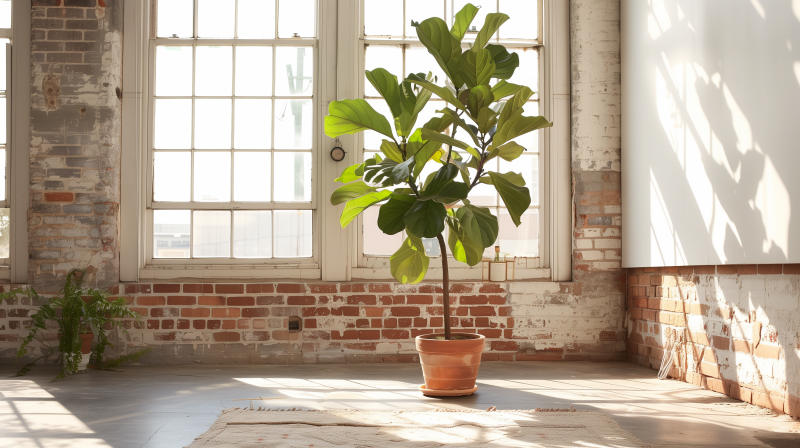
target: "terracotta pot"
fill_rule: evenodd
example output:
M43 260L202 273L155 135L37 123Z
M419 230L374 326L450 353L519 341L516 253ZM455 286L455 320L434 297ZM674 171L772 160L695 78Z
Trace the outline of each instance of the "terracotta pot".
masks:
M90 353L91 349L91 345L93 340L94 335L90 332L91 333L84 333L79 335L82 341L81 346L81 353L86 354Z
M425 387L420 389L427 395L467 395L472 393L477 389L475 385L485 341L485 336L479 334L471 333L451 333L468 339L445 340L434 338L443 336L443 332L416 336L416 348L419 353L425 381Z

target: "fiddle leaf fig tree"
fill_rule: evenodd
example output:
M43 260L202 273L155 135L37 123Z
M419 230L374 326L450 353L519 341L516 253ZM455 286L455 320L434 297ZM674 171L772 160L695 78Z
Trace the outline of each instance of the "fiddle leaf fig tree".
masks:
M519 55L489 41L509 16L501 13L489 13L471 45L462 40L479 10L469 3L455 15L453 27L449 27L441 18L433 17L414 25L419 38L445 75L444 85L430 73L409 73L402 82L382 67L366 72L366 77L388 104L392 117L380 115L364 99L348 99L331 102L325 121L325 132L330 138L371 130L384 136L378 155L345 169L337 181L344 184L331 194L331 204L345 204L340 221L343 228L368 207L380 206L377 225L385 234L392 235L405 231L406 239L390 259L391 274L401 283L417 283L424 279L429 265L422 238L437 238L442 255L444 289L445 339L450 339L449 284L446 243L455 259L471 266L480 263L484 250L495 243L499 230L498 221L488 208L476 206L467 199L471 190L480 183L494 186L516 226L532 202L522 174L512 171L504 173L485 170L486 162L498 157L511 163L526 150L513 139L551 125L543 116L524 116L524 106L533 93L531 88L509 82L519 65ZM446 102L437 116L418 126L417 118L433 94ZM430 163L442 165L424 179L421 172ZM443 235L446 226L449 230L447 244Z

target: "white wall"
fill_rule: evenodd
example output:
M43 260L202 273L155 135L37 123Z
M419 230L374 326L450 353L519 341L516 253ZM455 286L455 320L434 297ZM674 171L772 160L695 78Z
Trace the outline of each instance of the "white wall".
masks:
M800 214L800 181L796 173L800 163L800 0L621 0L622 115L622 175L623 267L739 264L800 262L800 222L795 215Z

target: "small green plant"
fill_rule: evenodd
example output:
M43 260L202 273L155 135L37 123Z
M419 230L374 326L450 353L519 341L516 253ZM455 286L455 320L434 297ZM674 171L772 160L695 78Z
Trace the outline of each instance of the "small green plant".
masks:
M553 124L540 116L523 116L524 106L533 93L530 88L508 82L519 65L519 56L502 46L488 43L509 16L501 13L489 13L471 45L462 41L479 8L467 3L456 15L453 26L449 30L443 19L434 17L414 24L419 39L447 77L441 87L431 73L411 73L399 84L396 76L381 68L366 72L366 77L388 104L392 116L388 118L378 113L364 99L348 99L331 102L325 121L325 133L331 137L371 130L385 136L380 148L382 153L345 169L337 181L345 184L331 194L331 204L346 203L339 222L345 227L367 208L380 204L377 226L386 234L393 235L405 230L407 238L389 260L392 274L400 283L419 283L425 276L429 264L422 238L437 238L442 256L444 320L445 339L450 339L449 282L447 259L443 231L449 227L448 245L454 258L471 266L480 263L485 249L494 244L499 232L498 219L486 208L473 205L466 197L478 183L494 186L517 227L532 201L522 174L513 171L504 173L485 170L486 162L498 157L511 163L526 150L514 138ZM446 106L436 112L441 114L415 129L417 117L434 94L446 102ZM441 164L440 168L422 180L421 173L429 162ZM464 133L463 141L454 138L458 129Z
M104 360L103 355L106 348L112 345L108 339L106 329L120 329L127 334L122 321L115 319L124 318L139 320L141 316L128 308L124 298L110 299L108 292L92 288L83 288L85 270L73 270L67 274L64 285L57 296L46 298L40 296L33 288L17 289L4 293L0 293L0 303L4 300L9 304L18 303L22 297L30 298L35 303L46 302L30 317L31 323L29 334L23 339L16 358L24 357L28 352L29 345L35 340L41 343L43 354L21 368L15 376L22 376L29 372L38 361L56 354L56 349L45 336L48 321L54 321L58 327L59 337L57 350L63 358L62 369L54 380L58 380L76 371L82 359L80 334L91 332L96 336L96 343L92 353L95 365L101 368L115 367L124 361L135 361L148 352L149 348L113 360Z

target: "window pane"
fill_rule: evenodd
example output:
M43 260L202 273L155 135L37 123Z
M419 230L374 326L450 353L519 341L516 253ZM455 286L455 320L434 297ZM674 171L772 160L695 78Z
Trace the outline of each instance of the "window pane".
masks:
M502 39L536 39L538 36L538 2L530 0L499 0L500 12L510 15L510 19L503 24L499 30L499 34Z
M403 33L403 0L365 0L364 8L365 34L372 36L401 36Z
M426 75L431 71L436 77L435 85L445 86L445 76L441 69L435 60L433 56L429 53L425 47L409 47L406 52L406 72L404 78L410 73L422 73ZM432 98L438 98L438 95L432 95Z
M235 0L199 0L198 7L198 37L205 38L230 38L234 37L235 16Z
M272 47L236 46L236 73L235 85L236 95L243 96L267 96L271 94L272 90Z
M275 220L275 233L274 237L275 241L275 257L280 258L287 258L308 257L312 256L312 210L274 210Z
M538 92L538 51L534 49L509 49L509 51L515 51L519 56L520 65L515 71L513 76L509 81L519 85L527 86L535 92ZM538 94L534 94L533 98L538 98Z
M388 137L371 130L367 130L363 132L364 138L364 148L367 149L378 150L380 147L382 139L386 139ZM394 121L391 114L391 111L386 103L383 99L368 99L366 100L374 110L385 117L390 124L393 130L394 129L393 125Z
M8 172L6 169L6 163L7 159L6 148L2 148L0 151L0 171L4 175L0 179L0 200L6 200L7 197L6 192L6 177L8 176Z
M10 250L9 248L10 234L10 208L2 208L0 211L0 258L9 258L9 254Z
M165 152L157 151L154 156L154 176L153 199L156 201L182 201L186 202L190 201L191 177L191 152Z
M189 210L153 210L154 222L153 227L154 239L154 249L153 254L154 258L190 258L190 229L191 225L190 220L191 215Z
M471 23L470 28L475 27L476 31L480 31L484 24L487 14L490 13L497 12L496 0L454 0L454 14L459 12L467 3L471 3L479 9L477 14ZM470 41L475 39L477 33L469 33L464 36L464 41ZM532 2L536 0L527 0ZM452 17L449 22L452 23Z
M193 0L159 0L157 3L158 12L157 25L158 29L156 34L160 37L171 37L174 35L185 38L193 36Z
M272 219L270 211L234 211L234 258L270 258L272 255Z
M441 110L446 107L450 107L443 101L438 101L430 100L418 115L414 128L420 128L434 117L441 117L443 114L435 112ZM469 142L471 140L464 134L460 134L464 130L458 130L456 136L456 138Z
M275 100L275 128L274 147L277 149L311 149L313 132L312 127L312 113L313 109L311 100Z
M313 90L313 49L310 47L276 47L276 74L275 85L276 95L285 95L312 96Z
M300 37L315 37L316 13L316 9L315 0L283 0L279 2L279 13L278 34L280 38L291 38L296 34Z
M495 189L492 185L488 185L480 182L470 191L468 198L474 205L485 206L492 206L497 204L497 194ZM493 159L485 164L484 171L497 171L497 166L496 159ZM475 171L470 168L470 173L471 179L474 179Z
M394 235L387 235L380 230L377 225L377 221L379 213L379 207L371 207L363 212L363 237L364 247L363 251L365 255L369 255L390 256L399 249L404 239L403 232L398 233Z
M226 202L230 201L231 193L231 152L194 152L194 201L203 202Z
M275 39L275 0L238 0L238 30L237 37L242 38L255 39L259 38L270 39Z
M277 152L273 154L275 167L274 171L275 181L274 191L275 201L283 202L300 201L308 202L311 201L311 153L297 153Z
M511 171L521 173L530 192L532 205L538 205L539 196L538 185L539 181L538 168L538 156L532 155L523 155L510 162L500 160L500 172L504 173Z
M7 109L6 98L2 97L0 100L0 144L6 144L7 136Z
M155 113L154 146L157 149L187 149L191 148L192 111L192 99L155 99Z
M191 96L192 92L192 54L193 48L189 46L158 46L156 50L156 95L161 96Z
M0 39L0 91L5 91L7 86L6 83L6 44L10 42L9 39ZM4 2L0 0L0 6Z
M231 99L199 99L195 101L195 136L194 147L198 149L231 149Z
M235 102L234 148L239 149L267 149L271 148L271 108L272 100L250 99L237 99Z
M365 70L373 70L377 68L384 68L392 74L398 77L398 83L404 79L402 66L403 58L401 47L397 46L371 45L365 48ZM370 97L379 97L380 95L365 76L365 96Z
M232 46L198 46L196 49L196 63L195 74L196 78L195 91L195 95L202 96L230 96L232 93Z
M411 26L411 21L420 22L431 17L438 17L444 19L444 2L435 0L405 0L406 5L405 26L405 32L406 36L416 38L417 36L415 28Z
M193 214L193 257L197 258L214 257L230 257L231 219L231 211L195 211Z
M502 208L498 217L499 225L499 235L496 244L500 246L501 253L506 253L513 257L539 257L539 217L537 209L530 209L522 215L520 227L516 227L506 209Z
M247 152L234 152L234 201L261 201L265 202L270 200L270 153L262 152L253 153Z

